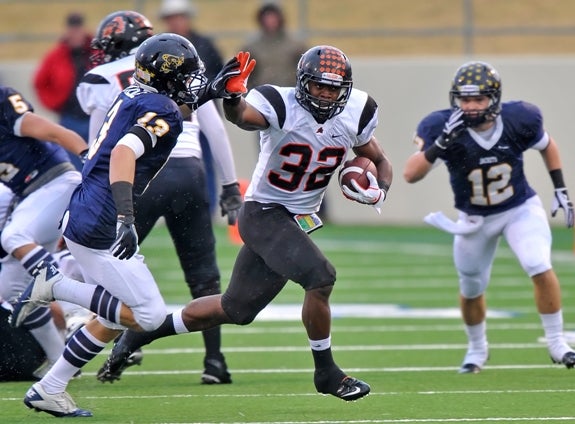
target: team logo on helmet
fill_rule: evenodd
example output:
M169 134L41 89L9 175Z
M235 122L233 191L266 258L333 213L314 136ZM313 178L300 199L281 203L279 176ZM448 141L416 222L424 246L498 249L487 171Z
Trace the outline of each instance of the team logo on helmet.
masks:
M318 71L322 73L322 79L330 80L336 82L342 82L345 75L346 69L346 58L338 51L328 48L322 50L319 57L319 66Z
M169 73L177 69L184 64L184 58L176 56L169 54L163 54L162 57L163 62L159 70L164 73Z
M111 20L105 28L103 28L101 36L102 38L107 37L111 37L115 34L121 34L125 32L125 22L122 16L118 16Z

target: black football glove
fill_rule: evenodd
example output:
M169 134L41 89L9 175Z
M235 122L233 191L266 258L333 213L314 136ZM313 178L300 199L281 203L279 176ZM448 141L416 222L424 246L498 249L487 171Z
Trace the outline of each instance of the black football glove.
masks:
M435 144L440 148L444 150L448 148L467 126L463 118L463 109L458 108L453 111L448 120L445 124L441 135L435 140Z
M229 99L237 96L230 93L226 90L226 85L229 79L240 74L241 73L240 66L240 62L236 56L226 63L220 71L209 84L208 89L208 94L212 99L219 98Z
M222 186L222 191L219 204L220 204L222 217L227 215L228 225L234 225L236 222L239 210L243 202L242 196L239 187L239 183L236 182L234 183Z
M122 260L131 258L138 250L138 237L134 225L134 215L128 215L126 216L118 216L116 229L117 229L116 239L110 249L115 257Z

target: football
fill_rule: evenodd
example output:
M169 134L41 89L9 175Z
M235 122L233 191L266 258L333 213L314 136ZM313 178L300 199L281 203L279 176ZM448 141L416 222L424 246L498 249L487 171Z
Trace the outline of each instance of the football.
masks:
M369 180L366 174L370 171L377 179L377 169L374 163L366 157L357 156L352 159L346 161L340 169L338 179L340 187L346 186L353 191L356 191L351 183L352 179L356 180L359 185L363 188L369 188Z

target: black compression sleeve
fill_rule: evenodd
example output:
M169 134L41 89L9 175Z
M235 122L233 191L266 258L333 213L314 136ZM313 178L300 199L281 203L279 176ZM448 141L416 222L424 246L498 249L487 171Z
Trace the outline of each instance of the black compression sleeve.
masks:
M563 177L562 170L560 169L556 169L549 172L554 188L558 189L559 188L565 188L565 185Z
M439 156L439 155L442 151L442 149L435 144L432 144L429 148L424 151L424 155L427 161L431 162L429 163L434 163L435 161Z
M111 188L112 194L117 211L117 215L130 216L134 214L132 191L133 184L126 181L118 181L111 184Z

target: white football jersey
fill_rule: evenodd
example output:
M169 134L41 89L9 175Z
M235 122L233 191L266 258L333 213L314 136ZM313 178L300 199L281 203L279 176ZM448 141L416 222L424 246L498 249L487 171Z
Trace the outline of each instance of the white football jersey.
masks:
M322 124L317 123L310 113L301 107L295 97L296 88L265 85L251 90L245 100L262 113L271 126L260 132L260 151L258 161L245 196L245 200L252 200L264 203L278 203L284 205L290 212L298 214L310 214L318 211L330 179L340 165L345 160L350 149L366 144L372 137L378 122L377 115L377 105L367 93L353 89L344 111Z
M228 136L218 110L213 102L208 102L203 105L188 119L183 122L184 127L176 145L172 151L169 157L202 157L202 150L199 140L200 126L207 139L211 149L218 174L223 185L237 181L235 166ZM76 90L78 100L82 108L90 117L90 133L89 140L95 140L98 131L104 121L109 108L119 93L133 83L133 76L135 64L135 55L131 54L123 58L97 66L88 72L82 79Z

